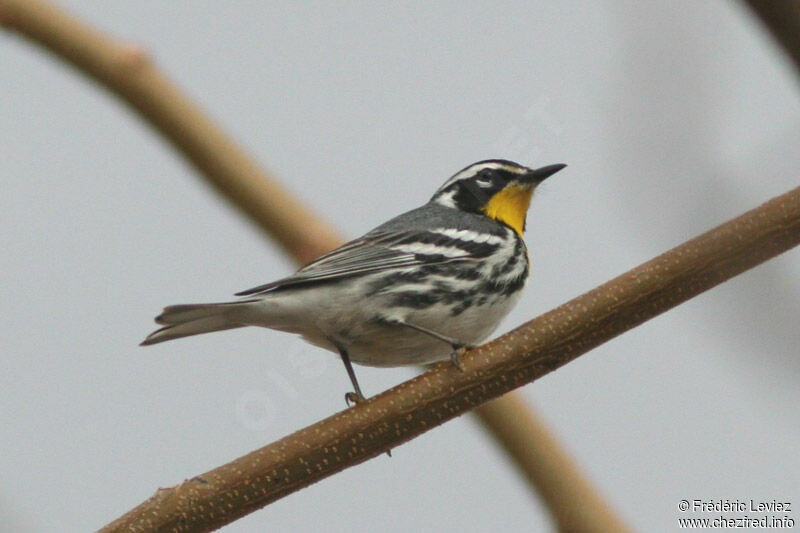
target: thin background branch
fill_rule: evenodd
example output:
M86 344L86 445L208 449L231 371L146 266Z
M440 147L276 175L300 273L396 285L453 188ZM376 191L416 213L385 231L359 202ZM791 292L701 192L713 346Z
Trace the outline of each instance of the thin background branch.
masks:
M248 156L155 66L141 47L117 42L53 5L39 0L0 0L0 23L39 44L118 96L176 148L220 194L270 235L301 265L341 244L342 239L276 182ZM583 531L626 530L623 525L539 419L531 411L522 399L512 394L475 411L483 425L492 432L496 441L515 462L535 490L547 504L558 502L559 508L548 508L561 529L573 529L579 525Z
M761 21L793 63L796 70L800 74L800 2L793 0L743 0Z

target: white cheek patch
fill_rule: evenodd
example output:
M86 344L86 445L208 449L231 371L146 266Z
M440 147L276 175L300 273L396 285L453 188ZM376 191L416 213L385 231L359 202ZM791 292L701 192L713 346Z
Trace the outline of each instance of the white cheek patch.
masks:
M456 208L456 204L454 200L455 190L440 195L436 195L435 202L443 206L452 208Z

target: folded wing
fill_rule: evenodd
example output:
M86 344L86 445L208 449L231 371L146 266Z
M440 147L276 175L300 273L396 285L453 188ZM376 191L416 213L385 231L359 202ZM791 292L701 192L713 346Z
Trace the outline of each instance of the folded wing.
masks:
M498 245L489 242L460 239L433 231L415 231L411 232L371 233L348 243L322 256L299 270L291 276L238 293L237 296L252 296L284 288L339 279L389 269L399 269L445 262L468 261L484 257L493 251Z

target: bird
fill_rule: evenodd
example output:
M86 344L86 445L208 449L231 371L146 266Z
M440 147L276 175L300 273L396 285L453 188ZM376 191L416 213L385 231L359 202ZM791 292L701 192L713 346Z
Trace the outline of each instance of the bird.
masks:
M340 355L354 390L344 395L348 404L365 400L352 364L385 367L427 364L449 358L461 370L460 355L487 338L518 301L530 275L530 260L523 236L532 195L540 183L567 165L555 164L533 169L505 159L487 159L467 166L447 179L426 204L395 217L311 262L287 277L237 293L239 299L230 302L172 305L165 308L154 320L163 327L148 335L141 345L150 345L182 337L249 326L258 326L300 335L307 342Z

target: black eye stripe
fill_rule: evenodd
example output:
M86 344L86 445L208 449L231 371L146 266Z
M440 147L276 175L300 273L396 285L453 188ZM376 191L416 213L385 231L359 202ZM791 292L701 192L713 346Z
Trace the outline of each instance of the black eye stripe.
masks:
M478 184L471 180L466 180L462 185L466 190L474 196L478 203L478 205L484 205L489 202L489 197L483 189L477 185Z

